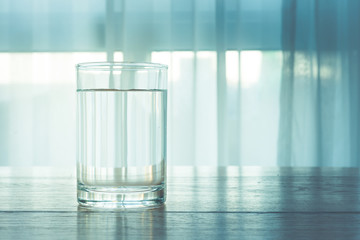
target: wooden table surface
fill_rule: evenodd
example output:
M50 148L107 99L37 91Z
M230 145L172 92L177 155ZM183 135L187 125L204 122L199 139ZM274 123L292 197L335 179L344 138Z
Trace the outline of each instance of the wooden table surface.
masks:
M360 176L358 168L282 168L236 167L210 168L176 167L168 169L168 196L166 204L162 208L119 211L109 210L93 210L78 207L76 200L76 178L74 170L54 168L15 168L1 167L0 172L0 239L177 239L360 239Z

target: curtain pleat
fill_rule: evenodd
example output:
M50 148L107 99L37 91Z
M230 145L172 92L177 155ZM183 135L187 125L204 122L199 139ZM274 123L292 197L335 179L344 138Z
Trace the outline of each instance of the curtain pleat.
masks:
M358 166L358 123L355 122L358 117L359 102L358 97L359 93L358 88L359 76L358 71L350 71L358 61L359 45L350 43L359 36L359 28L354 26L360 21L352 9L359 7L356 1L321 0L311 1L283 1L283 35L282 39L283 57L283 65L281 85L279 133L278 140L278 165L287 166Z
M360 135L360 105L359 61L360 37L359 29L360 17L358 0L105 0L32 0L22 1L0 0L0 165L73 165L75 161L75 99L74 95L75 83L74 64L83 61L149 61L169 64L168 105L168 165L208 165L212 166L247 165L276 166L358 166Z

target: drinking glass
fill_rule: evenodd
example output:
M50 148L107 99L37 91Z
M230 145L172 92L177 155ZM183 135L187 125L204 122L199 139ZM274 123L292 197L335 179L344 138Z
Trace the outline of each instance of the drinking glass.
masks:
M79 204L85 206L112 208L152 207L165 203L166 193L166 145L167 107L167 65L147 63L98 62L96 63L81 63L76 65L77 73L77 196Z

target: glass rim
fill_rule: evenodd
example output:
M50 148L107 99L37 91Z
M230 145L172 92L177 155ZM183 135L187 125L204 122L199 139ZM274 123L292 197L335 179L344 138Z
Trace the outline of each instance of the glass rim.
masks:
M105 61L103 62L85 62L76 64L75 66L77 70L102 71L113 71L132 70L167 70L168 66L164 64L147 62L109 62Z

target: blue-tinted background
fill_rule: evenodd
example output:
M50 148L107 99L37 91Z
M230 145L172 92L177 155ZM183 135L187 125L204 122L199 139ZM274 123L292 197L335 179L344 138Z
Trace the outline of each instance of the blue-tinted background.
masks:
M22 1L0 0L0 165L75 166L75 63L87 61L151 61L169 64L168 135L168 165L238 165L293 166L358 166L359 148L359 45L359 1L355 0L183 0L103 0L26 0Z

